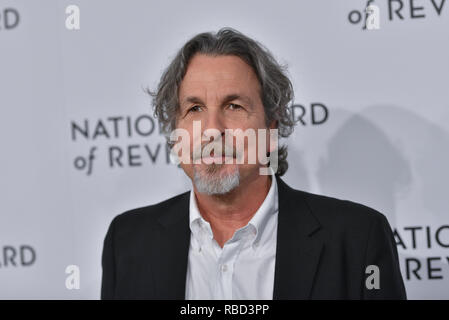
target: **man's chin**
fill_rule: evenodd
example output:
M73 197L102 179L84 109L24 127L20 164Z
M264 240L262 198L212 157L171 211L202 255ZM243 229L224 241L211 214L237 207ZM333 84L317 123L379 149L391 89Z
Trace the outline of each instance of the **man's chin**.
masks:
M204 165L202 163L201 168L195 168L194 173L194 181L197 188L198 192L207 194L212 195L225 194L238 187L240 180L239 168L235 165L218 164Z

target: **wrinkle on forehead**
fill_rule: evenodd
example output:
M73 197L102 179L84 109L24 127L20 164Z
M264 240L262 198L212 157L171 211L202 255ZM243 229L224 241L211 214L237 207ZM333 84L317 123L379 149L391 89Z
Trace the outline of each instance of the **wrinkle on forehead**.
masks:
M255 74L250 70L244 72L240 72L236 73L237 72L217 71L213 72L209 70L191 70L193 71L188 71L184 79L190 82L213 82L230 80L233 81L237 80L242 82L246 82L255 78Z
M240 58L236 56L216 56L198 55L193 57L188 66L183 80L198 82L207 82L229 80L234 80L247 81L257 77L252 67Z

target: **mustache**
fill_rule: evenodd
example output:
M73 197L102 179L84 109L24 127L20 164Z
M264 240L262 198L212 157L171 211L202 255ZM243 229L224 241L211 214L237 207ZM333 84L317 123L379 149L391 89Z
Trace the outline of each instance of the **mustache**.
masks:
M191 159L194 161L198 159L202 159L203 156L216 156L221 154L222 157L229 157L236 158L240 157L241 153L235 147L231 145L222 145L222 143L213 142L209 142L201 145L201 147L194 149L191 154ZM206 147L208 150L205 151Z

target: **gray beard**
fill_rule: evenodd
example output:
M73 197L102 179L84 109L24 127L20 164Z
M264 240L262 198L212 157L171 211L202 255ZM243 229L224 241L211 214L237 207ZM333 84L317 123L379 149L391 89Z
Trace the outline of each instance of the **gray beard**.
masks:
M218 195L225 194L229 192L238 186L240 181L240 176L239 171L237 166L234 171L230 173L220 173L220 169L223 164L209 164L205 170L198 170L194 167L193 169L194 173L194 183L196 188L198 192L203 193L210 195Z

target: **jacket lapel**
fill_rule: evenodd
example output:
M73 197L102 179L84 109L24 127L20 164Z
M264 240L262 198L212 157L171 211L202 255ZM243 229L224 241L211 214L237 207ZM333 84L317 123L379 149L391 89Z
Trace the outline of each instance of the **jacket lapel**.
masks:
M302 193L289 187L285 182L276 175L278 185L279 199L279 208L275 274L273 299L277 300L282 299L309 299L315 275L323 245L321 239L313 234L321 227L319 223L313 215L304 198Z
M190 191L180 195L181 199L173 203L169 210L163 214L159 220L160 226L155 230L154 245L156 248L156 253L154 257L153 270L153 277L155 285L155 294L157 299L185 299L185 290L188 255L190 240L189 217L189 199Z

